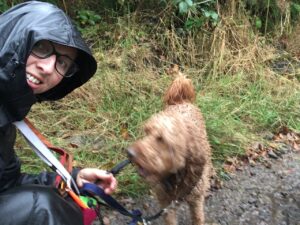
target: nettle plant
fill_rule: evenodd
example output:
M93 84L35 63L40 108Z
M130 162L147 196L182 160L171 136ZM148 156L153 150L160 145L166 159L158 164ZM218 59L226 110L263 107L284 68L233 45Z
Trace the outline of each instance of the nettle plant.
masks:
M89 10L81 10L77 11L76 21L80 24L80 27L92 26L99 22L101 20L101 16L96 13L96 12Z
M206 0L202 1L192 0L172 0L172 2L177 8L178 6L179 14L184 15L186 15L185 26L186 29L189 30L196 29L202 27L205 23L209 22L211 26L215 27L219 20L219 16L216 10L215 9L216 1L214 0Z
M300 0L292 0L288 1L282 0L246 0L242 2L245 8L248 12L252 19L253 24L256 29L264 33L270 32L277 31L278 26L284 26L291 25L288 23L296 24L298 23L300 14Z

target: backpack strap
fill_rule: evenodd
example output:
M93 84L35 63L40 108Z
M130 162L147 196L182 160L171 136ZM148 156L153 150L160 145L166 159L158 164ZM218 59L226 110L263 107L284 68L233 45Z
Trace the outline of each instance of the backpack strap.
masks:
M73 156L64 150L64 149L53 146L51 142L37 130L34 126L29 120L28 118L25 118L24 121L28 126L36 135L49 149L53 151L59 155L59 159L60 163L64 166L69 173L73 172L72 171L73 165L72 166ZM62 177L59 175L57 175L55 179L55 184L54 182L55 187L59 188L59 190L62 190Z
M80 193L75 182L70 174L72 170L72 162L73 158L71 154L67 153L64 149L53 146L34 126L26 117L23 121L19 121L14 123L16 126L39 157L51 167L58 175L57 175L54 183L61 195L64 196L69 195L73 200L81 209L83 215L84 225L91 225L97 216L96 208L91 208L83 201L79 195ZM59 160L51 153L54 152L59 155ZM74 190L71 189L74 188Z

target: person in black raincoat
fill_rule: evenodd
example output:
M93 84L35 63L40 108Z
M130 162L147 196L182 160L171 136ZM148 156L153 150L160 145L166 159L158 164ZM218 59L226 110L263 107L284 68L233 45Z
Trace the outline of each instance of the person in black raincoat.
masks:
M16 136L16 129L12 122L23 120L34 103L44 101L51 101L61 99L76 88L82 85L92 77L98 67L88 47L71 21L61 9L49 3L30 1L15 6L7 11L0 15L0 224L58 225L71 224L69 225L83 224L82 215L80 209L76 204L61 197L52 186L56 173L44 172L36 175L20 173L20 162L14 151L14 147ZM102 170L90 168L73 171L72 175L80 188L84 182L94 182L99 179L103 182L99 185L109 194L116 190L117 182L113 175Z

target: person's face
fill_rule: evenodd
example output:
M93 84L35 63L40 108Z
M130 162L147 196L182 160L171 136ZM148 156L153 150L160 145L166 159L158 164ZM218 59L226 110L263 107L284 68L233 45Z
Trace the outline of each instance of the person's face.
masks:
M36 44L32 51L27 60L26 67L26 76L28 84L35 94L40 94L46 92L60 83L64 76L68 76L68 71L77 55L77 50L74 48L54 43L47 41L41 41Z

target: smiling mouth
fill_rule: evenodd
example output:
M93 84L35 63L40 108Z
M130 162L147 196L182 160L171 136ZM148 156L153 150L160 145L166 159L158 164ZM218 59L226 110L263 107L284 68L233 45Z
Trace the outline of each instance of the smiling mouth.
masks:
M31 82L32 83L37 85L42 83L42 82L33 76L27 73L26 76L27 80Z

